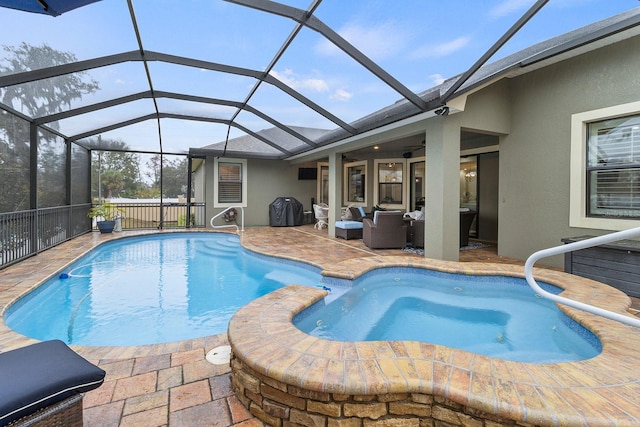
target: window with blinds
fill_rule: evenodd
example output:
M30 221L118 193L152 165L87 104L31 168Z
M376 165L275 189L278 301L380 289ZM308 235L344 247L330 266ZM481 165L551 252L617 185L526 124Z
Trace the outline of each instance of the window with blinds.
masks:
M218 203L242 203L242 163L219 162L218 165Z
M631 116L595 122L588 125L587 175L588 193L588 216L601 217L631 218L636 219L640 217L640 116Z

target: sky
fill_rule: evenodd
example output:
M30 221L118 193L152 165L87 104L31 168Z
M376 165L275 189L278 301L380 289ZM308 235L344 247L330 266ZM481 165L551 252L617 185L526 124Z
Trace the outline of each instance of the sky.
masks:
M419 93L467 70L534 4L534 0L322 0L314 15L412 91ZM132 0L144 49L264 72L295 26L292 20L220 0ZM304 27L270 71L271 75L347 123L372 113L401 99L401 95L387 86L317 32ZM16 46L24 42L36 46L46 44L57 50L72 53L79 61L138 49L126 0L103 0L55 18L0 8L1 45ZM489 62L550 38L639 6L639 0L550 0ZM257 82L252 78L152 61L149 66L154 89L244 102ZM247 103L286 125L332 129L338 126L269 84L261 84ZM99 82L100 91L73 102L72 108L148 90L149 86L144 68L141 63L124 63L89 71L86 75ZM225 140L227 125L167 119L162 119L161 131L164 150L171 152L181 152ZM61 121L59 130L68 135L76 135L88 130L153 113L155 108L150 100L139 101ZM102 134L104 138L122 139L136 150L156 150L158 145L158 131L155 119ZM205 116L228 120L237 111L233 108L161 98L158 105L161 111ZM236 122L253 131L269 128L271 124L250 113L241 112ZM286 0L281 3L303 10L309 8L310 0ZM242 130L231 128L231 138L243 135Z

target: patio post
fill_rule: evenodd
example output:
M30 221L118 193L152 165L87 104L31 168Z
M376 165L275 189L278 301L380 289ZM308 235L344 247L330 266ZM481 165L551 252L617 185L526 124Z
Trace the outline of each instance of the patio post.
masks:
M451 118L447 116L437 116L427 122L427 126L425 138L426 143L426 177L425 230L425 257L451 261L459 261L459 191L460 127L451 123Z
M328 235L331 237L335 237L335 222L340 219L342 203L342 153L332 152L329 156L329 193L328 197L329 201L329 218Z

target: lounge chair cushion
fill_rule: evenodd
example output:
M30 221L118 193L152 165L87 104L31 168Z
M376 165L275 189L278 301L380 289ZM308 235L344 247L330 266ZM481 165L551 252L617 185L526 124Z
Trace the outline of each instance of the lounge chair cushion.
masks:
M336 228L347 229L361 229L363 228L363 224L362 222L354 221L337 221L335 222L335 226Z
M379 211L380 212L391 212L400 213L402 217L402 215L401 211L393 210L377 210L374 212L373 219L373 223L375 224L379 223L377 221Z
M69 348L66 344L58 340L53 340L39 343L0 354L0 425L4 425L43 408L63 400L75 394L85 392L99 387L104 381L105 371L92 364Z

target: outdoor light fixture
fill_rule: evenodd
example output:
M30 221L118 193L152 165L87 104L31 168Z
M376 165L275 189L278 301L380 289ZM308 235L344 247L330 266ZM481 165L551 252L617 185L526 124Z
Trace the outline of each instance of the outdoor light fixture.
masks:
M449 113L449 107L445 106L443 106L443 107L434 111L435 114L441 116L447 116Z

